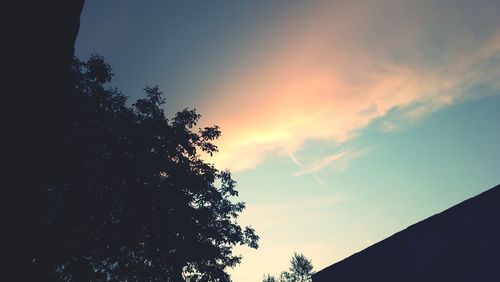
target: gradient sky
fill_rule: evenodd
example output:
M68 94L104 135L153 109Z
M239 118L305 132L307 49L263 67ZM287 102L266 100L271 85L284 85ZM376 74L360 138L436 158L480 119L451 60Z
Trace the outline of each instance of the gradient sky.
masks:
M313 261L316 271L352 254L406 227L500 183L500 4L498 0L480 1L290 1L96 1L86 0L76 47L76 55L84 59L94 53L103 55L115 71L114 84L133 100L139 98L145 85L159 85L167 96L167 111L170 115L186 107L196 108L203 116L201 125L219 124L224 134L219 142L220 153L208 160L221 169L230 168L239 184L240 198L248 204L240 219L241 225L251 224L261 237L260 249L236 248L244 256L242 264L231 272L234 282L260 281L264 273L277 274L288 267L292 252L302 252Z

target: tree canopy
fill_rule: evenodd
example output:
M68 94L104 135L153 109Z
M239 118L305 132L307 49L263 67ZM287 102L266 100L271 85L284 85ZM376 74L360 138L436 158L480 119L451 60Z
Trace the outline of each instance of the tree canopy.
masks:
M291 260L291 265L289 269L289 272L292 279L292 281L310 281L311 279L312 272L313 268L312 261L308 259L302 254L294 253L294 254Z
M268 274L263 276L263 282L303 282L312 281L313 268L312 261L308 259L301 253L294 253L290 262L291 264L288 271L282 271L278 279L272 275Z
M43 188L43 201L45 208L38 220L43 224L39 236L42 247L34 256L31 262L46 276L40 280L85 281L231 281L226 269L237 265L242 258L232 253L233 247L238 244L257 248L259 238L251 227L241 227L236 218L245 207L244 202L232 202L238 194L230 172L219 170L201 158L200 153L213 154L219 149L213 143L222 133L217 126L196 129L200 116L194 109L184 109L170 119L166 118L163 108L166 102L157 86L144 88L145 97L128 106L126 97L116 88L111 87L112 69L101 56L92 56L87 62L74 58L72 69L74 87L69 106L68 126L63 149L65 160L64 168Z

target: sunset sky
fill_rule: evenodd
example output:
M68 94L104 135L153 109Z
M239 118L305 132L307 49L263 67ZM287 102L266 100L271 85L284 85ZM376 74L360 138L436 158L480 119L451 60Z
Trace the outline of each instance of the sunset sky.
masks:
M98 1L86 0L76 47L76 55L85 60L93 53L104 56L115 72L114 84L133 100L140 98L145 85L159 85L167 97L167 112L170 116L186 107L195 108L203 115L200 126L218 124L224 133L218 143L221 152L208 160L221 169L230 169L237 182L241 200L248 204L240 219L240 224L253 226L261 237L259 250L236 248L244 256L242 264L230 272L235 282L260 281L265 273L277 274L287 269L293 252L301 252L311 259L317 271L370 245L406 227L500 183L500 0L382 1L267 1Z

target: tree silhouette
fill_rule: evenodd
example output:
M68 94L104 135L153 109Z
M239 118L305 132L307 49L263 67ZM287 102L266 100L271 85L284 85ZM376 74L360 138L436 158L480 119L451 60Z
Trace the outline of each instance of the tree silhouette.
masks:
M312 281L312 274L314 274L313 269L312 261L308 259L302 254L294 253L291 260L291 265L288 271L282 271L278 279L270 274L264 275L262 282L301 282Z
M221 171L200 158L200 152L211 154L218 152L213 142L222 134L217 126L194 130L200 117L195 110L185 109L179 112L170 120L165 117L163 108L165 101L157 86L145 88L146 97L138 100L131 106L126 106L127 98L117 89L109 86L113 74L110 66L99 56L93 56L85 62L75 58L72 68L74 86L69 111L68 133L61 151L65 154L65 165L44 188L43 202L46 206L38 221L43 224L39 236L41 247L31 261L41 274L40 281L183 281L231 281L225 269L237 265L242 258L232 254L232 248L238 244L257 248L259 238L251 227L240 227L235 219L246 206L241 202L232 203L231 198L237 197L236 184L229 171Z
M278 280L273 276L269 274L265 275L264 276L262 282L278 282Z
M291 260L291 266L289 270L291 281L295 281L299 282L306 281L311 281L312 272L313 268L312 261L308 259L302 254L294 253L294 254Z

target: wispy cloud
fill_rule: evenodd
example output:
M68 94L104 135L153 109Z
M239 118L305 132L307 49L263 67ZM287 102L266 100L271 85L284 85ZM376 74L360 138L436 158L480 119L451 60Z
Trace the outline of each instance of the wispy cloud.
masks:
M314 178L316 181L317 182L321 185L324 186L325 184L325 182L321 179L319 177L315 176Z
M390 121L384 121L382 124L382 130L385 132L389 132L394 130L398 127L397 126L394 122Z
M347 156L351 152L347 151L342 151L344 152L336 153L338 154L329 155L318 160L307 166L295 173L294 172L294 176L298 176L311 173L316 172L331 164L331 163Z
M219 143L221 151L211 160L219 166L238 171L254 168L271 154L289 156L302 169L299 174L314 172L344 156L330 156L309 164L302 164L294 155L309 140L326 140L338 144L351 140L364 128L376 119L387 118L389 112L396 110L399 118L410 122L418 120L442 108L487 94L473 90L478 86L494 89L488 93L500 93L500 18L495 11L500 10L499 1L466 1L450 6L420 1L385 1L375 3L371 1L337 1L296 12L282 18L269 33L263 34L259 53L241 54L241 60L233 65L217 79L217 85L210 94L216 97L205 115L209 121L221 125L223 135ZM397 121L385 120L384 132L394 130Z
M302 167L302 165L300 161L295 157L293 153L288 152L287 154L290 158L298 167Z

